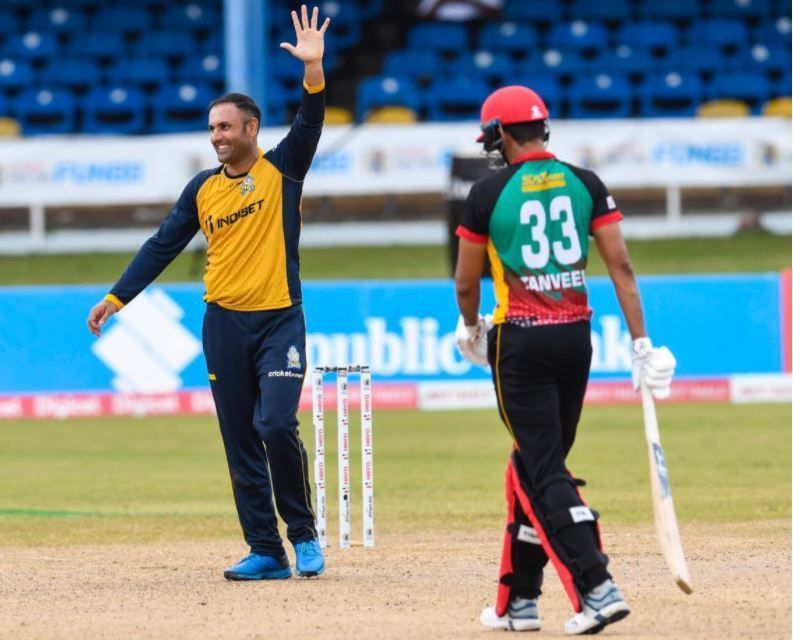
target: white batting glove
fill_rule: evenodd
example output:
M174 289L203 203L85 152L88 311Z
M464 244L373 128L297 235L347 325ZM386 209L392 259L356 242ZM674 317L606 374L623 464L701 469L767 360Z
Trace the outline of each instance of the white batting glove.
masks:
M653 396L658 399L664 399L669 397L671 392L671 382L676 365L676 359L667 347L654 348L649 337L642 337L633 341L631 350L632 360L632 379L634 390L639 391L642 380L651 391Z
M464 318L460 315L455 333L455 338L458 349L463 357L470 362L484 367L488 367L487 350L487 333L492 326L492 316L484 317L480 315L475 325L470 326L465 324Z

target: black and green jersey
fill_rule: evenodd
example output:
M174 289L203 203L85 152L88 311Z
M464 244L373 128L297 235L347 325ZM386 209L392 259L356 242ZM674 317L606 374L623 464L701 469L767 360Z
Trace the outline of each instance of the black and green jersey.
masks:
M559 161L549 152L532 152L520 156L509 166L476 182L469 193L457 235L470 241L487 245L496 294L495 324L507 322L524 325L564 324L591 318L584 273L588 258L589 236L597 227L619 221L622 215L603 183L593 172Z

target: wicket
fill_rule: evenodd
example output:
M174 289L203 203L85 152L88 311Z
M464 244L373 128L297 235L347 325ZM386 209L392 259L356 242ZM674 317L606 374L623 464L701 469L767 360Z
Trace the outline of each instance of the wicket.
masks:
M362 482L363 504L363 547L374 547L373 460L372 421L372 391L370 367L362 364L336 367L315 367L312 372L312 404L315 450L314 468L317 506L316 525L321 548L327 548L327 506L326 487L324 401L323 374L336 373L336 383L338 456L339 542L340 548L349 548L351 544L350 442L349 437L349 398L348 379L350 373L360 373L361 440Z

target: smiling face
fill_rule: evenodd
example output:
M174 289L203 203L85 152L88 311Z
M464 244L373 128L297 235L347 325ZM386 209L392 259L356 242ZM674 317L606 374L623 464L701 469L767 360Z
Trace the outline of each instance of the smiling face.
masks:
M235 105L231 103L220 103L210 109L208 126L211 142L217 154L218 161L233 167L256 153L257 145L256 137L258 130L258 123L256 119L248 116Z

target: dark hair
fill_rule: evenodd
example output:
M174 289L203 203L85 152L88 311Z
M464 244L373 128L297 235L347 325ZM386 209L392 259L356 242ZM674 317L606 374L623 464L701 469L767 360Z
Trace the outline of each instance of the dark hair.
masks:
M246 95L239 93L228 93L215 99L209 103L208 110L210 110L216 106L222 104L233 104L242 112L246 119L256 118L258 125L261 126L261 110L252 98Z
M517 123L503 126L504 131L508 133L519 144L524 144L533 140L544 140L546 133L546 121L536 121Z

